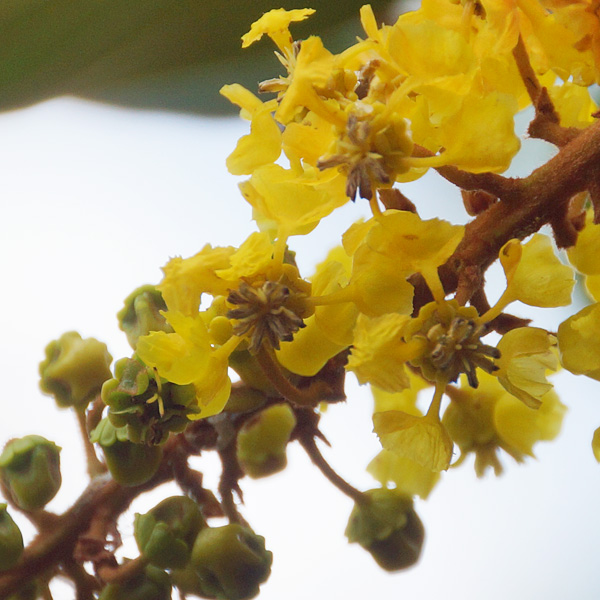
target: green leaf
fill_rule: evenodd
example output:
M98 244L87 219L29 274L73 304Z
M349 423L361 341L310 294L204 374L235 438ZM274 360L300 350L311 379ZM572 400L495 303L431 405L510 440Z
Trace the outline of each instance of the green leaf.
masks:
M227 101L219 97L218 90L224 83L239 82L255 89L257 82L279 72L279 65L272 55L273 47L266 41L242 51L240 39L254 20L273 7L296 8L298 2L265 0L232 0L218 2L203 0L4 0L0 14L0 110L15 109L59 95L74 95L131 106L208 113L228 112L232 110ZM318 11L314 17L292 29L298 40L312 33L320 35L332 49L351 42L361 31L357 17L362 0L346 0L342 3L313 0L307 3ZM374 0L374 8L390 5L390 0ZM352 26L344 22L352 16Z

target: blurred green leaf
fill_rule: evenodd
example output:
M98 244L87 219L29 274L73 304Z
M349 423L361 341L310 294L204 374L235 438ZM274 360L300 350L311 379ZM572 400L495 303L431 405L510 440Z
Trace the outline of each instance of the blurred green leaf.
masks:
M0 0L0 111L26 106L54 96L75 95L129 106L207 113L216 113L230 110L227 102L218 95L218 89L225 83L239 82L255 90L257 82L279 72L279 65L272 55L273 46L268 40L242 51L240 38L257 18L271 8L315 8L318 12L306 22L295 24L292 31L297 39L313 33L322 36L327 46L335 51L361 33L357 15L364 0L345 0L341 2L314 0L302 2L263 0ZM373 9L382 9L392 4L390 0L372 0Z

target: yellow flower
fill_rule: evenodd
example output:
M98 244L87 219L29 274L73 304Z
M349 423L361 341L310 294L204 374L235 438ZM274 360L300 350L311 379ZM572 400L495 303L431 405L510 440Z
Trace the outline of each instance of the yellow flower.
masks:
M576 244L567 251L569 260L578 271L586 275L600 275L600 224L593 223L593 210L588 210L586 214L586 219L584 228L578 234Z
M305 320L305 327L296 333L292 342L282 342L280 350L275 353L279 363L287 369L299 375L312 376L322 369L328 360L352 344L352 335L358 312L356 306L348 301L330 305L316 306L314 315ZM319 264L312 279L312 293L317 296L333 293L347 283L350 260L341 247L331 250L326 260Z
M503 296L504 306L511 301L518 300L530 306L549 307L566 306L571 303L571 294L575 282L571 268L561 263L554 253L550 239L542 234L534 234L530 241L523 245L517 240L512 240L506 243L500 251L499 255L507 280L507 288Z
M475 453L475 469L478 476L482 476L488 467L492 467L497 475L502 472L502 466L497 455L498 450L503 450L520 463L526 455L533 456L533 445L538 441L551 440L559 433L565 409L554 392L550 391L543 396L539 408L532 409L506 391L494 376L482 373L479 387L475 389L469 386L465 378L461 379L461 388L448 388L447 393L451 401L445 412L442 420L455 443L460 447L461 455L457 464L461 463L469 453Z
M594 432L592 442L592 447L595 459L600 463L600 428L597 428Z
M524 327L514 329L506 333L497 345L501 357L495 361L499 369L494 373L503 387L514 396L520 399L530 408L538 408L541 403L541 399L553 386L546 380L546 372L550 370L555 371L558 365L558 359L552 348L556 345L556 339L541 328Z
M375 431L380 439L384 448L413 461L433 472L439 472L448 468L452 457L453 444L451 438L437 415L429 414L422 417L409 414L402 411L387 411L373 414L373 419Z
M437 300L442 301L445 295L441 287L437 270L452 254L463 237L464 228L438 219L422 221L417 214L405 211L386 211L376 222L365 237L365 245L374 252L394 260L398 271L420 272Z
M234 175L251 174L254 170L263 165L275 162L281 153L281 133L278 125L271 114L276 105L276 100L264 104L250 92L238 84L222 86L220 93L234 103L241 107L242 111L249 115L251 122L251 133L240 138L235 149L228 157L226 163L229 172Z
M236 250L232 247L220 247L212 248L208 243L201 251L192 257L185 259L178 257L172 259L163 269L165 276L158 288L161 292L169 310L180 312L188 316L197 315L202 294L206 293L216 296L227 294L228 284L216 275L216 271L228 267L230 257Z
M360 384L369 383L386 391L397 392L409 386L409 380L404 368L404 364L422 352L426 342L419 339L409 344L403 341L404 328L410 320L410 316L394 313L390 313L379 317L371 319L361 314L357 321L353 346L346 369L355 373Z
M440 478L440 473L433 471L406 457L384 449L367 465L367 471L380 483L385 486L392 482L397 490L410 496L418 495L421 499L426 499Z
M209 333L200 314L194 318L175 311L168 311L163 314L175 333L155 332L139 338L137 346L137 355L147 365L155 369L160 376L177 385L194 384L200 413L190 415L190 419L204 418L221 412L229 397L231 382L228 376L228 357L235 347L234 343L217 348L212 345Z
M243 196L253 208L253 216L263 231L269 232L274 236L285 238L294 235L305 235L314 229L322 219L338 207L346 203L348 198L344 195L343 179L334 179L309 166L299 173L271 163L255 169L250 180L240 185Z
M586 307L560 324L558 331L558 340L561 363L566 369L575 374L583 374L600 381L600 302Z
M292 39L289 30L289 25L293 22L299 22L316 12L312 9L302 9L286 10L281 8L269 11L252 24L249 32L242 36L242 47L244 48L261 39L264 34L268 35L278 47L282 51L292 46Z

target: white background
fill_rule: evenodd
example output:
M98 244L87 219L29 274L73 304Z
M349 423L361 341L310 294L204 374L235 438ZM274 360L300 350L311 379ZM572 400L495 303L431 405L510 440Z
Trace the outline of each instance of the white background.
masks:
M124 298L138 285L160 281L160 268L173 255L191 256L206 243L238 245L255 227L233 177L226 172L224 159L247 129L246 122L127 110L60 98L22 111L0 115L0 294L2 389L0 439L35 433L44 435L62 446L64 486L48 508L61 512L86 485L82 448L72 414L55 409L52 400L38 391L37 370L46 344L70 329L106 342L115 360L131 352L115 318ZM584 378L556 377L558 392L569 407L562 434L555 442L536 446L537 459L520 466L504 456L505 475L477 480L470 462L447 473L427 501L416 504L428 533L420 564L405 573L390 575L380 570L360 547L347 545L343 533L352 503L321 478L298 447L291 446L288 471L266 480L243 482L246 504L241 510L275 555L272 576L262 589L262 600L397 598L444 598L448 600L597 599L600 585L598 562L600 469L589 447L593 430L600 424L599 386ZM379 448L369 420L372 404L368 390L348 380L348 404L334 407L323 418L323 429L334 447L323 451L339 473L362 490L376 485L363 470ZM346 206L306 239L292 239L302 270L307 276L353 220L366 213L366 203ZM465 218L457 192L434 174L401 189L418 205L422 218L440 216L462 223ZM549 151L542 145L527 146L517 172L524 175ZM195 462L209 483L216 481L216 462L206 455ZM550 318L539 313L538 325L556 328L558 310ZM71 591L56 587L56 600L72 598ZM144 512L157 501L151 497L135 506ZM131 521L122 526L126 538L131 532ZM491 281L498 294L503 280Z

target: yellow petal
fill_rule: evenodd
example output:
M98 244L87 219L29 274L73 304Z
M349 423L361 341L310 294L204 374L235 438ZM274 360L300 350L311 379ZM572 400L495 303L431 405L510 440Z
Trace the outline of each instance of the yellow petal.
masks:
M499 256L507 278L507 292L511 298L532 306L547 307L568 306L571 302L571 294L575 282L572 269L566 265L562 264L554 252L549 238L541 234L535 234L530 241L520 247L522 254L519 258L518 241L514 240L509 241L501 250Z
M242 48L246 48L256 41L260 40L266 33L278 46L282 50L287 47L291 46L292 40L289 30L289 25L293 22L302 21L315 12L314 9L300 9L286 10L282 8L270 10L251 25L250 31L242 36Z
M559 325L558 339L561 362L565 368L575 374L583 374L600 381L600 303L596 303L583 309Z
M568 256L569 260L578 271L587 275L600 275L600 224L597 225L593 223L593 211L587 211L585 227L579 232L576 245L572 247L568 250Z
M560 431L566 407L561 403L555 391L551 391L542 398L541 405L537 410L533 410L515 398L509 395L504 395L497 403L494 417L497 431L504 443L513 450L533 457L533 445L539 441L548 441L554 439Z
M600 428L599 428L594 431L592 442L592 447L594 455L594 456L599 464L600 462Z
M497 345L501 355L495 364L500 368L495 374L504 388L531 408L536 408L540 405L541 399L553 386L546 379L547 370L556 370L558 363L556 356L552 350L556 343L555 338L542 329L529 327L514 329L506 333Z
M448 469L452 457L453 445L449 435L439 420L427 417L418 417L399 411L387 411L380 413L374 413L373 418L375 431L379 437L384 448L414 461L432 471L437 472Z
M398 491L411 496L417 495L423 499L426 499L440 478L440 474L431 470L408 458L384 449L367 465L367 471L379 482L384 486L393 483Z

